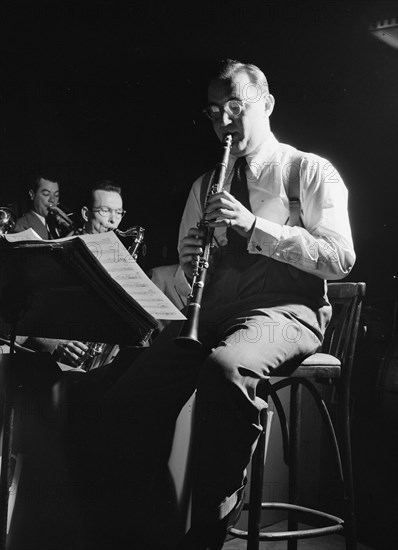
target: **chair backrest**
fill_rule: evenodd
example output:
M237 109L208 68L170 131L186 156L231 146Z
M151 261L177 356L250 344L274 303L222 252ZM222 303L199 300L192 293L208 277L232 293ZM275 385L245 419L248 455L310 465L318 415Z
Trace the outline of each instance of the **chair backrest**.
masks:
M362 282L338 282L334 283L328 283L328 296L333 309L332 317L325 334L324 342L322 348L322 352L331 354L339 359L342 365L342 377L343 381L349 382L360 321L361 308L366 289L366 284Z

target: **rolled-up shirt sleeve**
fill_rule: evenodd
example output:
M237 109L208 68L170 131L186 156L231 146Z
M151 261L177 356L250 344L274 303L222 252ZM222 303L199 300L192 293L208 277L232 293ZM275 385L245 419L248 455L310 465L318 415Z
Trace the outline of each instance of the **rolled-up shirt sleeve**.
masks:
M300 195L302 227L283 224L268 220L258 215L248 245L248 251L253 254L261 254L292 265L303 271L310 273L324 279L335 280L343 278L348 275L354 264L355 257L348 214L348 192L338 172L327 160L307 153L300 164Z

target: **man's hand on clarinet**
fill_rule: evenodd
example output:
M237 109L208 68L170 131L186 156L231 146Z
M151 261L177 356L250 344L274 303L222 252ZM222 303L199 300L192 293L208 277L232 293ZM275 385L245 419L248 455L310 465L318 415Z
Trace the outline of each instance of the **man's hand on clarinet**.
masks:
M249 237L255 223L256 216L244 206L232 195L227 191L223 189L220 193L215 194L209 198L205 214L205 219L211 227L230 227L237 231L237 233L243 237Z
M195 226L188 231L188 235L182 239L180 249L179 259L180 265L185 275L190 282L193 277L193 263L195 260L196 256L203 253L203 244L204 246L203 232Z

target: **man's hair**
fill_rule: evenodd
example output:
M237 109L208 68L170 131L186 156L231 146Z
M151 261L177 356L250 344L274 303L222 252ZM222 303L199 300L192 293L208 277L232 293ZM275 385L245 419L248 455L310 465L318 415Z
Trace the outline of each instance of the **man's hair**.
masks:
M34 171L28 183L28 190L32 190L36 193L38 189L41 178L42 179L57 183L59 182L59 177L56 170L49 168L46 168Z
M122 190L120 186L116 184L111 180L103 179L104 180L99 180L94 183L91 187L86 194L86 199L84 205L90 208L93 206L93 202L94 192L98 190L101 190L110 192L114 192L118 194L122 197Z
M269 94L269 89L268 82L266 77L262 70L254 64L246 63L231 59L221 60L211 76L210 81L215 79L224 80L230 79L235 75L239 73L245 73L253 84L259 86L263 94Z

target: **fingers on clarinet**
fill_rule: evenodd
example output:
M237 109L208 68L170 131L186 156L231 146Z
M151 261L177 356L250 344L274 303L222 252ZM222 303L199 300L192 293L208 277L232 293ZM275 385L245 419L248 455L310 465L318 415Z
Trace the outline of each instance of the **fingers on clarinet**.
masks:
M193 249L193 247L197 247L201 245L202 244L202 240L200 236L193 236L195 237L187 238L185 239L183 245L184 243L184 248L191 249Z
M202 254L203 251L202 248L198 247L196 248L195 248L193 252L188 256L186 257L188 258L190 258L186 260L192 262L197 260L197 256L201 254Z
M196 257L196 255L185 255L180 258L180 264L184 265L188 265L193 263Z
M188 237L198 237L203 235L203 231L201 229L194 227L192 228L190 228L188 232Z

